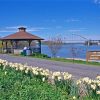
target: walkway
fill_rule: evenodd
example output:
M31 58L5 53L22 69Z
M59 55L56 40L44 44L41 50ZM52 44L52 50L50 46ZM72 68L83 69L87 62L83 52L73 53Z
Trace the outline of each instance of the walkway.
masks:
M50 70L55 71L65 71L70 73L76 77L77 78L84 77L88 77L92 78L96 77L97 73L98 74L100 75L100 66L85 65L79 64L75 64L63 62L53 61L41 59L28 57L11 56L6 54L0 54L0 59L4 59L11 62L15 62L24 64L27 63L29 65L36 66L40 67L47 68Z

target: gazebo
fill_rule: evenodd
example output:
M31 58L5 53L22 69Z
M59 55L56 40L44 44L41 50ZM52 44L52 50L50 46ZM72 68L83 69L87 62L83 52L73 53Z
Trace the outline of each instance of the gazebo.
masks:
M36 42L37 40L38 46L37 48L39 53L41 53L41 40L45 40L44 39L34 35L30 33L26 32L26 28L24 27L19 27L19 29L18 27L19 31L13 34L11 34L2 38L1 38L3 50L3 53L5 49L6 53L7 53L9 52L7 52L10 47L11 52L10 53L15 53L17 49L18 52L18 42L21 41L27 41L28 45L28 48L33 48L31 46L31 42L35 40ZM8 46L8 42L10 42L11 46L11 47ZM5 43L5 48L4 46Z

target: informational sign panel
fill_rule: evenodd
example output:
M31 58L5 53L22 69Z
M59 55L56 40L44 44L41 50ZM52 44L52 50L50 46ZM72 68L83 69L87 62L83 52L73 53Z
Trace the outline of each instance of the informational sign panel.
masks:
M87 61L92 60L100 60L100 51L88 51L86 57L86 59Z

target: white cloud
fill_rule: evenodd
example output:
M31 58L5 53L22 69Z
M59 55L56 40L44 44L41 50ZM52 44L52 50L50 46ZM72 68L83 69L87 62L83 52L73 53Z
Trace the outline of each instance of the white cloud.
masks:
M10 27L8 26L4 28L8 29L18 29L19 27L23 27L27 28L27 26L19 25L21 26L11 26Z
M9 32L15 32L17 31L11 30L0 30L0 33Z
M56 19L48 19L46 20L43 21L50 22L56 22Z
M100 0L94 0L94 3L99 4L100 4Z
M86 31L88 29L86 28L81 28L77 29L70 29L67 31L72 32L77 32Z
M40 31L42 29L36 28L27 28L28 33L29 32Z
M83 30L78 29L71 29L67 31L72 32L79 32Z
M2 29L0 29L0 32L4 33L5 32L14 32L18 31L18 29L19 27L23 27L27 28L27 31L30 32L39 31L44 30L49 28L39 27L32 27L24 26L20 25L20 26L9 26L11 27L8 26Z
M39 27L27 27L27 31L32 31L30 32L35 31L39 31L48 29L49 28Z
M78 28L81 30L87 30L87 28Z
M94 0L95 4L98 0Z
M63 27L59 25L60 26L56 26L56 29L61 29Z
M73 19L68 19L64 21L66 22L81 22L79 21L81 20L77 19L71 18Z

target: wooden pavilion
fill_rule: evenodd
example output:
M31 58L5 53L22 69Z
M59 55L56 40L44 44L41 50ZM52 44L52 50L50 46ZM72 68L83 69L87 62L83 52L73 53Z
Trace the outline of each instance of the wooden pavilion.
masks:
M21 41L27 41L28 45L28 48L31 48L31 42L35 40L35 42L36 40L38 44L38 48L37 48L39 53L41 53L41 40L45 40L44 39L34 35L27 32L26 33L26 28L22 27L17 28L19 29L19 31L13 34L11 34L2 38L1 38L3 50L4 53L4 50L7 54L9 50L9 47L11 52L9 53L15 53L17 49L18 52L18 42ZM10 42L11 46L11 47L8 46L8 42ZM4 46L5 43L5 48Z

